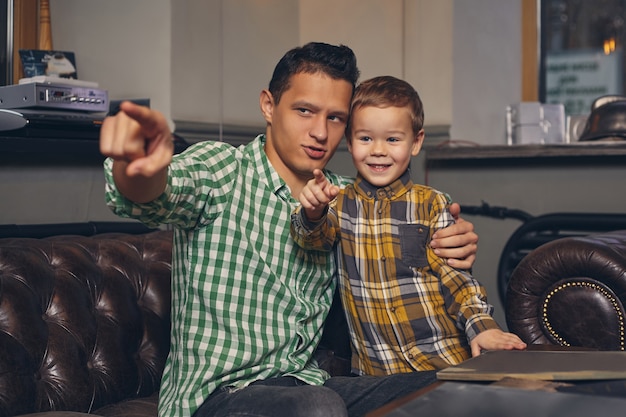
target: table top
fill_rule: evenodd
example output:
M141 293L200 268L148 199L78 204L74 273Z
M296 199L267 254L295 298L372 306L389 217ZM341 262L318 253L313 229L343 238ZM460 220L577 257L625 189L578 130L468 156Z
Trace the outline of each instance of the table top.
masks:
M608 380L569 378L563 381L554 379L519 375L512 376L501 373L498 378L480 378L472 380L465 377L456 381L443 379L403 397L367 414L366 417L395 417L419 415L456 416L475 416L488 417L492 411L482 409L483 404L495 400L493 408L494 416L516 417L510 413L511 402L518 402L516 408L523 411L519 416L536 415L549 415L548 411L542 414L541 407L551 407L568 408L562 415L586 417L584 412L590 412L586 405L570 410L570 404L586 403L597 404L594 412L588 415L622 416L626 407L626 379L615 378ZM619 363L624 352L601 352L594 349L548 345L529 345L528 349L521 351L509 351L509 355L522 354L530 358L536 355L556 355L565 359L556 361L554 366L562 366L567 357L579 357L582 353L591 358L574 365L580 368L583 364L598 363L605 368L604 358L618 358ZM518 364L502 365L501 359L508 354L496 351L493 359L486 363L491 366L495 363L510 369L519 368ZM489 357L482 355L456 366L473 369L472 363ZM455 408L460 404L467 404L460 408ZM496 409L498 405L506 408ZM623 368L621 362L617 368ZM450 401L453 397L457 401Z
M617 392L611 386L604 395L594 392L587 392L577 386L571 391L563 391L554 383L537 385L537 381L515 381L508 384L494 383L488 384L472 382L459 382L439 381L414 393L367 414L366 417L405 417L414 416L495 417L526 417L530 415L544 416L551 415L566 415L570 417L587 417L593 415L601 415L605 417L622 417L626 408L626 380L619 381L623 397L609 396L608 392ZM574 386L567 384L564 389Z

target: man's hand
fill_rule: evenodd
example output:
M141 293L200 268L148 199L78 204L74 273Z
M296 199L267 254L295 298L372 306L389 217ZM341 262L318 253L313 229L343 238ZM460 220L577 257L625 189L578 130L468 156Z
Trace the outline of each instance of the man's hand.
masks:
M521 350L525 349L527 346L517 335L497 329L490 329L480 333L470 342L472 357L480 355L482 350L515 350L513 349Z
M126 166L125 174L130 177L138 175L150 177L169 165L173 154L174 146L171 133L166 119L160 112L129 102L123 102L120 106L120 111L114 116L108 117L104 120L100 134L100 150L103 155L111 157L116 161L124 162Z
M321 218L327 205L339 194L339 187L332 184L328 181L321 170L315 169L313 173L314 178L308 181L307 183L300 193L299 200L305 212L307 219L314 221Z
M172 159L174 148L172 137L166 118L159 112L127 101L120 104L120 111L114 116L108 117L104 120L100 133L100 150L102 154L113 159L113 175L117 188L124 196L133 201L141 203L151 201L158 197L164 191L167 181L167 169Z
M436 254L442 258L444 258L449 265L458 269L470 270L476 259L478 236L474 231L474 227L472 223L460 218L460 206L456 203L452 203L449 209L450 213L454 216L456 223L443 229L439 230L434 234L430 244Z

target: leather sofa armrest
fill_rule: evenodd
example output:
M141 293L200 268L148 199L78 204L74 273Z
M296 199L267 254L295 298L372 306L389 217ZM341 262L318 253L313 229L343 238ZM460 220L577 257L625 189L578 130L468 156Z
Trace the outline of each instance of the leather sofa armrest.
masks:
M509 330L517 334L528 344L546 344L594 348L602 350L624 350L624 339L626 292L626 230L580 237L562 238L540 246L525 257L513 272L507 290L506 319Z

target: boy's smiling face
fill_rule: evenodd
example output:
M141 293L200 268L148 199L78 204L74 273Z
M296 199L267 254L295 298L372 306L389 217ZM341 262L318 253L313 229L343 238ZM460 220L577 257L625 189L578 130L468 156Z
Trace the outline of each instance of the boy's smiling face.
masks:
M424 131L414 132L410 113L407 107L400 107L390 106L386 107L364 106L353 109L351 117L351 138L348 142L348 147L352 155L353 163L362 177L373 185L379 187L387 186L400 177L408 168L411 158L419 153L424 139Z

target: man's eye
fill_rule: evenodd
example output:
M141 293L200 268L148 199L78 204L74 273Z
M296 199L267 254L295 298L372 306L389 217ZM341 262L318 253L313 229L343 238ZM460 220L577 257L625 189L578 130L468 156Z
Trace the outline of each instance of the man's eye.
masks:
M298 108L297 111L302 114L309 114L310 112L310 110L305 108Z
M344 123L344 118L340 116L329 116L328 119L332 121L343 123Z

